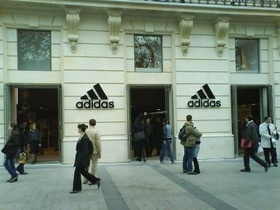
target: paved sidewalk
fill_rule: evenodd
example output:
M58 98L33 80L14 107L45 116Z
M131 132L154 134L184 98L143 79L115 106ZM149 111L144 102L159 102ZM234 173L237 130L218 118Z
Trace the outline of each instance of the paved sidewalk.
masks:
M177 161L175 164L171 164L167 161L161 164L154 160L145 162L134 162L119 164L99 164L98 174L102 180L101 186L98 191L96 186L83 185L83 189L81 193L75 194L68 194L72 189L72 184L74 168L70 165L52 164L38 164L25 166L28 175L21 175L18 182L12 183L5 182L10 177L3 167L0 168L0 210L39 210L43 209L54 210L145 210L207 210L214 209L229 210L233 209L248 210L267 210L280 209L279 199L280 181L280 167L271 167L266 174L264 169L251 160L251 173L241 173L239 170L243 167L242 158L230 160L208 160L200 161L200 165L202 173L198 175L191 175L183 174L181 168L182 162Z

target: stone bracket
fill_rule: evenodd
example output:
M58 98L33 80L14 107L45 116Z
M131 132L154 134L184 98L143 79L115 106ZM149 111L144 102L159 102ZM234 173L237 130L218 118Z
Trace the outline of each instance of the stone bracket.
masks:
M226 45L226 43L225 39L228 33L229 26L229 22L230 18L226 17L221 17L217 18L215 23L216 41L216 48L218 56L222 56L224 49Z
M111 45L111 47L113 54L116 54L118 47L118 45L120 40L120 36L121 18L121 12L109 12L108 15L108 20L107 20L109 27L109 37Z
M181 46L182 52L184 56L187 54L189 45L190 45L190 39L189 39L191 31L193 27L193 20L194 16L190 16L184 15L180 18L179 25L180 34L181 42Z
M278 51L280 55L280 23L276 23L277 32L276 30L278 41Z
M80 21L80 9L66 9L66 14L67 12L66 19L68 26L68 39L70 43L70 47L73 54L76 53L77 47L77 42L79 37L78 34L78 28Z

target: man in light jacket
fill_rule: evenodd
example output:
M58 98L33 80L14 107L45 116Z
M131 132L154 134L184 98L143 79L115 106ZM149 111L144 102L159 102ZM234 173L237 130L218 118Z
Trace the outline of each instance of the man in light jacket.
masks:
M95 129L96 121L95 119L90 119L89 122L89 127L90 128L86 129L86 133L93 145L93 153L91 156L91 165L89 169L89 172L95 176L96 176L97 172L97 169L98 159L102 158L101 157L101 144L100 135L98 131L98 130ZM88 183L88 180L84 179L83 183L85 184ZM89 184L91 184L90 182Z
M261 147L263 148L265 159L265 160L270 168L271 162L275 167L279 166L277 164L276 142L275 137L276 133L276 129L275 125L271 123L271 119L269 116L265 116L264 118L264 122L259 126L259 132L261 136ZM270 158L270 153L271 155L271 161Z

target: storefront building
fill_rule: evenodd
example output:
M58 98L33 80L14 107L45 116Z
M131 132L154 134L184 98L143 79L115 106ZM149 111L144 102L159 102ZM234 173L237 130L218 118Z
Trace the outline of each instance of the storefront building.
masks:
M236 158L242 151L239 146L243 124L248 113L253 114L257 123L261 123L264 116L270 115L277 126L280 122L280 11L278 1L263 2L255 1L236 2L224 1L192 1L192 3L177 1L107 0L51 1L35 0L25 1L21 0L7 1L0 2L0 147L2 148L7 138L7 127L9 122L20 123L34 121L39 123L45 147L55 148L58 153L58 161L66 164L74 162L75 146L78 138L77 123L88 123L89 118L95 118L102 138L102 155L101 162L127 162L134 159L132 149L131 126L135 117L140 114L144 114L168 118L173 128L174 139L173 148L177 159L182 160L183 149L177 138L178 131L183 124L187 114L191 114L197 128L203 133L200 159L223 158ZM0 161L5 157L1 154Z

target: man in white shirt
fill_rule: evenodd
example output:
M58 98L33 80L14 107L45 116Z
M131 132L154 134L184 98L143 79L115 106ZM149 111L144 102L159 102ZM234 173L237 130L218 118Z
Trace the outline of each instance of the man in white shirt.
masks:
M85 130L88 137L92 142L94 150L93 149L93 153L91 156L91 165L89 171L89 172L95 176L96 176L97 170L98 159L102 158L101 157L101 143L100 136L99 132L95 129L96 121L95 119L90 119L89 122L89 128ZM88 183L88 180L84 179L83 183L85 184ZM89 184L91 184L90 182Z
M276 138L275 140L276 134L276 129L275 125L271 123L271 117L267 116L264 117L264 121L259 127L259 132L261 136L261 145L263 149L265 158L265 160L270 167L271 163L276 167L278 166L277 163L276 143ZM271 155L271 161L270 158L270 153Z

